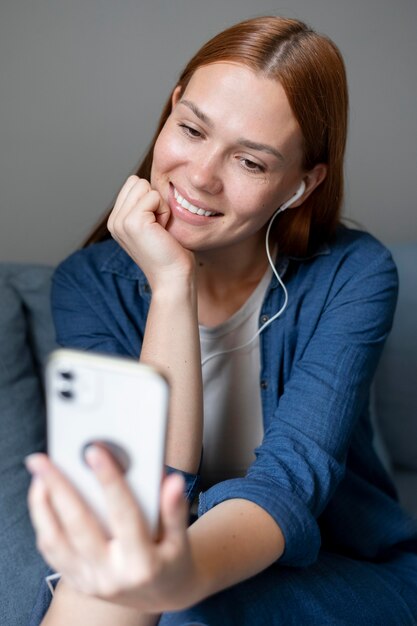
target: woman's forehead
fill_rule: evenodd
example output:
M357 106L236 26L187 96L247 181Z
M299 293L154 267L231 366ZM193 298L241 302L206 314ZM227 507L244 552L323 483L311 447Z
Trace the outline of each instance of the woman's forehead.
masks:
M252 135L255 142L279 142L281 146L288 144L288 149L302 148L302 134L283 87L278 80L267 78L261 74L242 64L226 62L218 62L198 68L190 80L180 100L184 100L191 109L197 109L205 123L231 135L241 136L243 132L245 137Z

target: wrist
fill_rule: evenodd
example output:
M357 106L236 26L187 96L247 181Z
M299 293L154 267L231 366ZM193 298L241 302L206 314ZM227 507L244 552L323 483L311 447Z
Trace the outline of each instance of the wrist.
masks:
M207 591L208 587L196 564L191 555L191 561L187 567L187 571L180 584L176 587L174 596L168 610L175 611L179 611L184 610L192 606L205 599L209 594Z
M168 294L180 290L185 291L194 287L196 282L196 265L194 255L190 254L181 260L181 263L173 263L164 267L155 268L149 273L145 271L153 294L160 292Z
M194 272L190 272L175 276L165 275L159 276L157 281L151 286L152 294L152 298L154 302L161 301L165 303L184 303L196 301L197 290L196 287L196 278Z

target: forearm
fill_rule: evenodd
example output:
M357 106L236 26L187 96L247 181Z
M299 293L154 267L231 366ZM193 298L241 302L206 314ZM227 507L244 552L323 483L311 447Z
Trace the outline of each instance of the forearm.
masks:
M109 597L108 602L76 591L63 580L58 586L54 599L42 626L64 626L74 624L93 626L154 626L160 613L186 608L219 591L257 574L279 558L284 551L284 539L278 526L269 514L257 505L246 500L234 499L220 504L207 513L188 529L184 543L177 534L179 530L178 519L170 530L165 528L169 536L164 544L155 546L154 551L161 552L165 561L164 569L151 567L149 573L141 572L150 555L137 556L139 568L130 568L130 584L138 585L137 592L132 588L122 592L118 599ZM182 545L181 555L176 550ZM167 498L163 509L167 509ZM181 542L175 547L176 539ZM181 498L181 489L177 493Z
M49 609L40 626L93 626L155 626L160 616L143 614L134 609L110 603L100 599L82 594L74 590L64 582L60 581Z
M153 294L147 321L140 359L144 362L154 365L167 376L171 387L171 395L166 456L166 463L171 466L194 474L198 468L201 454L203 422L203 404L200 345L197 316L197 300L193 280L184 280L175 284L171 284L155 290Z
M250 501L241 499L232 499L219 504L204 515L188 529L192 549L195 572L192 588L188 597L184 597L184 606L196 603L204 598L253 576L262 571L282 556L286 544L281 530L271 516L263 509Z

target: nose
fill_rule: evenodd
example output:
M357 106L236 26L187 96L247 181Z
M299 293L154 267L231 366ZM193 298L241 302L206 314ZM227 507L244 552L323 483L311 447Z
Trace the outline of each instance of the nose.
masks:
M220 156L214 152L210 153L206 151L202 150L198 155L194 154L190 160L188 166L188 177L190 182L194 189L208 193L212 195L218 194L222 190L223 186L221 171L222 166Z

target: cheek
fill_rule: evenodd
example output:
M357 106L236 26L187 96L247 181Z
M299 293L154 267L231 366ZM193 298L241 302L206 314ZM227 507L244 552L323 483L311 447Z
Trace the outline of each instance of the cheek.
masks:
M169 171L182 164L186 159L187 153L183 142L172 134L163 130L160 134L155 144L153 155L153 161L152 170L153 174L162 174Z
M236 208L236 211L243 217L264 224L272 215L278 207L276 199L276 194L266 189L267 184L264 184L258 180L248 181L248 184L243 184L240 180L240 184L229 187L229 199Z

